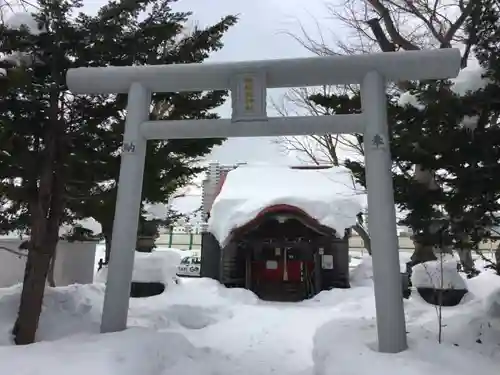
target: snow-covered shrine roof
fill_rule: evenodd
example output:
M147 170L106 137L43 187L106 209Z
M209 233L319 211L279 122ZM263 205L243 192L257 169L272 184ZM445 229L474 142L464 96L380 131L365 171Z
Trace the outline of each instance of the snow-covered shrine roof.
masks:
M349 170L343 167L335 167L323 169L295 169L285 166L257 165L242 165L228 173L218 195L214 201L212 206L208 223L208 229L223 246L228 242L233 231L244 226L256 218L270 207L284 205L296 208L324 226L334 229L337 233L341 233L356 224L357 216L366 206L366 197L355 184Z

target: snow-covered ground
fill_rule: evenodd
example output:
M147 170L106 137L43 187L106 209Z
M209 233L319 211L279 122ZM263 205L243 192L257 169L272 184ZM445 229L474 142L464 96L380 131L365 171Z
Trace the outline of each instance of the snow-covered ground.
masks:
M103 284L78 285L47 290L38 336L39 344L23 347L12 346L9 335L15 317L20 290L19 286L0 290L0 346L0 373L22 375L50 374L55 375L176 375L180 374L255 375L359 375L363 374L408 375L435 373L455 375L477 373L484 375L497 374L500 361L500 277L487 272L467 282L470 293L459 307L443 309L443 344L437 344L438 325L435 307L428 305L415 295L405 303L408 326L410 350L396 355L380 354L373 350L376 337L375 317L370 258L354 259L352 289L323 292L312 300L297 304L261 302L250 292L239 289L226 289L213 280L203 279L184 280L180 285L174 285L162 295L144 299L131 299L129 329L124 332L102 335L98 333L104 290Z

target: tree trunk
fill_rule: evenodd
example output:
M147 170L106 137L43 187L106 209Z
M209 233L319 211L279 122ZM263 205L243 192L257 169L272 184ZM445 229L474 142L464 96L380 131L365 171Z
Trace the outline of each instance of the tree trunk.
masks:
M51 262L56 250L59 234L59 229L64 214L65 192L65 159L67 154L64 122L59 117L59 90L56 85L51 95L51 124L47 128L44 135L46 147L43 153L43 164L39 181L34 180L33 193L29 206L31 217L31 232L28 255L18 314L13 330L14 342L19 345L30 344L34 342L41 312L46 282Z
M496 270L497 274L500 275L500 244L499 244L494 254L495 258Z
M416 241L414 241L414 245L415 249L411 257L411 262L412 266L429 261L437 260L437 257L435 255L434 250L432 245L425 245Z
M458 249L456 250L459 256L460 262L462 266L463 271L468 274L470 274L474 272L475 271L475 267L474 262L472 256L472 251L469 249Z
M27 260L23 285L18 315L13 330L14 341L18 345L26 345L34 342L41 312L46 280L52 256L52 254L41 246L34 245L29 251Z
M362 238L365 248L370 256L372 255L371 248L371 240L367 231L361 224L357 223L352 228L353 230L357 232L360 237Z
M54 183L52 186L52 197L49 209L50 215L47 217L37 215L39 211L34 214L34 222L29 245L28 257L25 272L18 314L13 330L14 341L18 345L23 345L30 344L34 342L41 312L46 282L51 263L55 253L58 240L59 230L63 212L64 193L64 186L58 178L54 178Z
M104 263L102 264L106 265L109 263L111 248L111 242L112 236L111 232L104 232L104 230L103 230L105 241L105 256Z
M51 287L55 287L56 285L54 272L55 270L55 264L57 255L57 251L54 251L54 253L51 259L51 260L47 277L47 281L49 286Z

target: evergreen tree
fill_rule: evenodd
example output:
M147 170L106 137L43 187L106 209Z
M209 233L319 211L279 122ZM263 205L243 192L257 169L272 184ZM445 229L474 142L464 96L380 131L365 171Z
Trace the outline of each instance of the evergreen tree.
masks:
M170 15L170 9L158 7L156 18L143 22L144 25L131 32L127 25L133 22L133 14L126 20L122 19L113 21L116 25L111 26L109 20L104 21L106 25L99 26L93 38L104 44L94 53L99 54L106 50L102 64L122 65L182 63L201 62L208 56L208 52L220 48L220 37L227 27L234 23L234 17L228 17L212 27L204 30L193 30L190 35L176 43L171 40L182 31L182 22L186 20L187 14ZM93 217L101 223L106 241L107 255L104 263L108 262L113 222L117 180L119 169L119 158L115 155L123 133L124 121L123 110L126 104L125 94L117 97L107 96L106 101L113 100L113 105L100 104L84 102L81 109L88 117L86 121L93 122L92 116L95 111L101 137L107 137L111 140L105 143L109 149L91 158L95 168L90 169L95 175L95 169L107 164L106 170L99 179L86 178L86 182L94 180L95 184L85 191L91 192L91 196L80 200L78 196L70 200L70 208L82 217ZM194 174L199 173L202 169L193 167L194 162L202 155L207 154L215 144L220 144L221 140L212 140L182 140L149 142L147 155L143 193L145 200L152 202L165 202L172 192L180 186L185 185ZM213 92L206 94L195 93L171 94L156 94L153 101L154 107L151 119L163 120L168 119L211 118L216 116L209 111L221 105L225 98L225 92ZM111 129L102 130L103 111L107 111L107 118L113 118L116 122ZM76 167L72 170L85 170L86 166ZM99 23L103 21L98 19L89 22ZM96 61L97 56L91 56L90 60ZM102 181L106 182L107 186L103 188ZM164 21L172 18L169 24ZM157 26L163 21L162 28ZM124 55L127 50L131 52ZM116 62L117 57L121 62Z
M9 203L1 207L0 232L24 228L30 235L29 252L18 318L13 331L17 344L33 343L38 321L48 269L54 258L60 224L66 221L92 216L102 224L104 233L109 238L111 232L127 95L75 96L68 92L65 81L68 68L92 66L113 66L202 62L210 53L222 47L221 36L237 20L230 15L207 29L195 29L186 34L185 25L190 14L173 12L170 6L173 0L113 1L102 7L95 16L75 13L82 3L77 0L41 0L35 15L40 27L38 32L24 28L17 30L1 27L1 54L19 53L31 56L34 63L25 69L28 79L19 85L10 86L0 98L0 142L3 151L0 155L0 197ZM194 163L223 140L206 139L149 142L145 171L143 197L146 202L166 202L173 191L189 182L201 169ZM226 91L204 93L175 93L153 94L151 119L182 119L215 117L210 111L225 102Z
M426 250L419 253L414 263L436 259L432 249L437 246L445 251L450 248L458 250L467 272L472 274L476 272L470 260L470 253L487 235L487 228L497 222L493 214L499 210L498 200L500 196L500 167L498 163L500 152L500 130L495 126L491 126L491 113L484 100L488 88L461 95L455 94L450 81L437 81L430 83L419 83L412 92L419 104L418 108L412 105L401 106L397 104L398 97L389 97L389 118L394 176L395 201L401 211L407 213L401 223L412 228L416 242L422 245ZM347 160L346 164L357 177L358 181L365 184L363 162ZM415 179L415 164L425 170L436 171L431 180ZM444 223L445 232L439 232L436 226Z
M416 242L424 248L414 260L415 263L435 259L433 246L441 247L445 251L451 248L458 250L467 272L476 274L469 252L488 236L488 228L498 223L495 213L499 211L500 185L500 129L498 125L498 87L496 58L498 60L498 35L496 17L498 7L491 1L477 3L478 8L489 8L488 12L477 10L470 16L468 33L477 32L475 52L491 83L480 89L459 94L450 80L414 83L412 91L405 93L394 91L388 95L388 114L390 130L396 204L406 214L402 222L413 229ZM345 165L352 170L358 181L365 186L364 162L348 160ZM317 104L335 109L338 105L339 96L312 98ZM413 105L400 105L401 95L413 95ZM351 112L359 108L359 98L356 94L351 99ZM421 170L434 171L434 176L425 175L423 179L415 178ZM477 19L479 14L482 19L480 23Z
M488 83L478 100L482 104L480 110L481 125L488 129L490 133L494 132L498 137L498 131L500 111L500 3L496 0L484 0L477 3L475 11L472 17L468 20L467 27L467 31L471 38L475 40L475 45L473 49L475 57L485 72L484 77ZM494 174L499 165L494 164L486 176L487 182L498 181L498 173ZM489 215L489 225L497 225L500 217L498 208ZM493 266L500 276L500 244L495 251L495 261ZM498 195L490 195L483 197L498 204ZM491 143L496 143L497 148L500 139L490 139ZM482 147L486 148L490 146L486 144ZM491 234L488 230L487 235Z

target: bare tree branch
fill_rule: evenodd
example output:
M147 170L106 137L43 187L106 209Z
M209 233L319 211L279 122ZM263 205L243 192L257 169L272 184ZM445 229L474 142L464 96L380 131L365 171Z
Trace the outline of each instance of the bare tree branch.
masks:
M292 154L302 162L309 162L317 165L328 164L337 166L341 164L341 159L338 152L341 149L353 152L356 155L363 155L363 149L362 145L355 136L347 135L329 134L331 135L317 136L315 135L303 137L280 137L276 142L281 147L281 151L286 154ZM276 112L283 116L288 116L309 115L316 116L333 115L332 110L318 105L310 99L312 95L319 94L324 96L328 96L334 93L334 88L327 86L316 89L304 88L295 88L288 91L281 99L281 103L272 100L272 105ZM350 92L349 88L345 89L344 94Z
M420 48L410 41L403 37L396 27L393 19L387 7L384 6L380 0L367 0L370 5L375 9L380 16L383 21L389 36L394 43L405 50L419 50Z
M320 37L313 37L310 30L301 25L299 34L288 33L310 52L320 55L348 55L356 53L368 53L377 51L418 50L426 48L448 48L457 43L465 45L465 51L462 57L462 67L466 67L474 37L467 37L463 29L464 23L474 9L474 0L331 0L326 9L337 23L334 28L343 32L332 32L330 43L325 36L329 33L321 28L317 19L314 27ZM310 136L281 139L280 143L287 152L294 152L310 162L317 164L327 161L342 163L339 153L340 148L348 149L360 156L363 156L363 146L358 138L332 135L320 137ZM311 101L311 90L293 89L293 95L286 95L283 99L282 107L287 109L278 112L284 115L307 113L311 115L332 115ZM439 188L434 171L424 170L419 165L411 166L396 163L393 167L397 172L421 182L431 189ZM398 91L406 91L413 86L411 82L399 82L393 88ZM358 87L345 87L342 89L352 94ZM328 93L334 93L340 88L328 88Z
M332 0L326 6L328 12L334 20L338 21L343 35L347 30L347 36L339 38L340 33L330 32L322 26L318 20L314 20L313 31L300 23L299 33L286 32L309 51L319 55L341 55L377 51L418 50L424 48L449 48L454 43L464 43L466 48L462 60L462 66L466 66L473 41L466 37L462 29L466 18L470 16L473 9L473 0ZM304 152L306 159L310 157L313 150L310 143L314 141L318 143L318 148L325 147L324 151L334 153L328 160L339 159L337 150L333 150L333 146L349 150L362 156L362 146L352 137L334 136L326 138L314 138L307 140L307 147L299 147L298 141L304 141L304 136L291 143L283 142L285 147L293 145L296 152ZM278 110L281 114L289 114L331 115L309 100L310 96L319 90L303 89L293 89L291 93L285 95L281 104L281 109L287 106L286 111ZM396 88L405 91L413 87L412 82L401 82L396 84ZM342 89L351 93L356 92L358 87L349 86ZM340 88L322 88L322 92L333 93ZM315 153L322 153L316 148ZM326 38L331 34L330 41ZM272 104L277 108L276 102Z
M449 48L454 42L464 43L466 47L461 66L466 66L472 42L466 39L462 30L465 20L473 10L473 0L394 0L332 0L325 6L331 18L341 23L333 30L328 30L315 18L313 28L307 28L299 22L299 33L285 32L309 51L318 55L341 55L379 51L416 50L424 48ZM320 137L296 137L288 141L280 139L283 151L302 155L301 160L316 163L328 161L342 163L342 157L339 157L339 150L347 150L359 156L363 156L363 148L356 138L351 136L336 135ZM358 86L347 86L342 88L332 87L317 89L293 89L283 97L280 104L274 102L273 106L281 115L332 115L326 110L318 106L310 100L311 95L318 93L329 95L340 90L352 94L358 91ZM395 85L396 89L406 91L413 86L411 82L400 82ZM399 168L405 174L410 173ZM342 33L335 31L341 29Z

